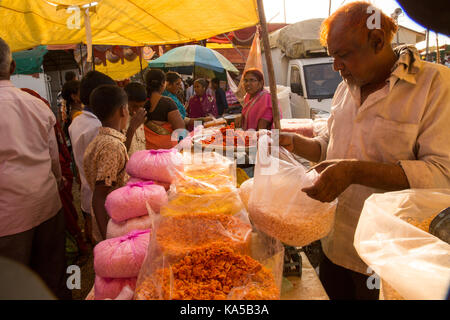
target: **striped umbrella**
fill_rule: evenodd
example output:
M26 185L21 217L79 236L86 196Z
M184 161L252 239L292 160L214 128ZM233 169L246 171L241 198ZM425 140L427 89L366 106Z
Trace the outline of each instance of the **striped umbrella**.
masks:
M237 73L239 72L233 64L217 51L198 45L185 45L187 46L178 47L171 50L156 59L149 62L149 67L175 71L185 74L192 74L194 70L203 69L214 71L216 73L223 74L227 71Z

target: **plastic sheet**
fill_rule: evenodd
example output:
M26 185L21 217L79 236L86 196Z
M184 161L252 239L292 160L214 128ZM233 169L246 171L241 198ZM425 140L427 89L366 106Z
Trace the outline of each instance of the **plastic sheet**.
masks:
M136 152L131 156L127 164L126 169L127 173L131 176L147 180L151 180L169 183L171 183L175 180L176 176L179 172L183 172L183 156L175 149L163 149L159 150L144 150Z
M355 234L354 245L361 258L388 286L382 286L386 298L398 297L410 300L421 299L431 299L436 300L445 299L450 285L450 245L433 236L419 227L450 205L450 190L446 189L412 189L402 191L382 194L375 194L368 198L364 205Z
M148 231L134 231L122 237L109 239L102 241L95 246L94 251L94 267L96 275L106 278L131 278L137 276L141 267L147 252L150 236L150 232Z
M115 222L111 219L108 221L106 237L107 239L125 236L126 235L133 231L142 230L147 230L151 229L151 225L152 221L149 215L147 214L144 216L134 218L121 222Z
M297 162L289 152L281 147L279 151L279 158L269 154L268 150L269 136L262 136L259 141L254 178L254 184L249 201L249 215L255 227L273 237L291 246L305 246L326 236L330 231L333 225L336 200L330 203L323 203L310 198L300 189L312 185L318 175L314 170L308 173L301 163Z
M141 182L132 184L128 184L111 192L107 197L105 203L105 207L110 217L116 222L121 222L133 218L149 214L147 213L146 202L150 205L152 209L155 213L159 213L161 207L168 202L168 198L167 193L163 187L155 184L150 181L146 182Z

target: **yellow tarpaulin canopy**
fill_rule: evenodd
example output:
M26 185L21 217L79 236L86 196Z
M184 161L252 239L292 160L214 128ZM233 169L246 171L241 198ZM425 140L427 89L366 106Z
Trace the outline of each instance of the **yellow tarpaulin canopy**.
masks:
M141 71L140 67L139 56L135 60L130 62L125 60L123 65L120 61L116 63L112 63L108 61L105 67L103 64L95 66L95 70L106 74L115 80L123 80L129 78L134 75ZM148 63L142 59L143 69L145 69Z
M86 30L85 21L89 21L92 34L92 43L100 45L127 45L134 46L181 43L205 39L215 35L255 25L259 22L256 0L136 0L96 0L96 5L89 10L89 20L85 18L87 8L83 7L90 1L76 0L55 0L51 1L37 0L1 0L0 5L0 18L1 24L0 35L10 46L13 51L20 51L40 45L59 44L73 44L86 42ZM74 4L79 7L67 7Z

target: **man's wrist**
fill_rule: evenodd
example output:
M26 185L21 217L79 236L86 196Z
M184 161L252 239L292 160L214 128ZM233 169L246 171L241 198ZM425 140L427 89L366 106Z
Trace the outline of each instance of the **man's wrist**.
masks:
M351 184L360 184L361 173L360 170L360 161L353 159L343 160L343 164L346 168L346 173L348 176L350 180Z

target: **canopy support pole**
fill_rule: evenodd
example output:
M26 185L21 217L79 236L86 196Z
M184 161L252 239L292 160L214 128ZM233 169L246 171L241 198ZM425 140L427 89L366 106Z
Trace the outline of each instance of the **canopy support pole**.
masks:
M271 94L273 119L274 127L279 130L281 129L277 95L277 90L276 85L273 65L270 47L267 27L265 15L262 0L257 0L257 4L261 28L261 35L263 43L265 55L266 62L268 71L270 91Z

